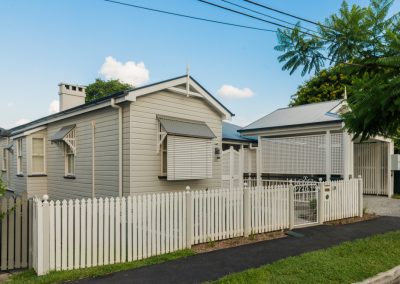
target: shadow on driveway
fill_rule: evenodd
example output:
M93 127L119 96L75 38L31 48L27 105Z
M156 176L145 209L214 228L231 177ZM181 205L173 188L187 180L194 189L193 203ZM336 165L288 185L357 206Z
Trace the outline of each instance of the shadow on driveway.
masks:
M75 283L116 283L120 284L125 283L200 283L206 281L215 280L228 274L262 266L290 256L298 255L303 253L326 248L345 242L378 234L400 229L400 218L392 217L380 217L369 221L337 226L332 226L324 225L305 228L294 230L305 236L301 238L290 237L260 242L196 255L163 263L115 273L101 277L76 281Z

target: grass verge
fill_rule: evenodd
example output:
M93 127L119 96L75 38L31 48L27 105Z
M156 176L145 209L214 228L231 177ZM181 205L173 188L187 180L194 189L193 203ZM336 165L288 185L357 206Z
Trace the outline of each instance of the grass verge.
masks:
M108 265L67 271L55 271L43 276L38 277L33 270L28 270L12 275L7 283L19 283L23 284L32 283L56 283L75 280L85 278L90 278L105 275L119 271L137 268L148 265L156 264L172 260L189 256L195 253L191 250L187 249L167 254L152 257L138 261Z
M214 283L317 283L352 283L363 280L390 269L400 264L400 231L395 231L367 238L345 243L331 248L303 254L298 256L286 258L271 264L237 273L226 276Z
M395 194L391 197L395 199L400 199L400 194Z

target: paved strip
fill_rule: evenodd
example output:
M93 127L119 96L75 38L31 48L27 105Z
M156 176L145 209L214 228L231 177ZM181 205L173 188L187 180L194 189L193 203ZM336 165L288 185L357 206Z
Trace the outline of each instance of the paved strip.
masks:
M394 217L381 217L372 220L350 224L337 226L332 226L324 225L299 229L295 230L305 236L301 238L290 237L279 239L259 242L252 244L194 255L186 258L174 260L159 264L147 266L131 270L117 272L106 276L76 281L75 283L173 283L200 283L206 281L215 280L231 273L238 272L251 268L256 268L290 256L298 255L303 253L326 248L337 245L345 241L349 241L395 230L400 230L400 218Z

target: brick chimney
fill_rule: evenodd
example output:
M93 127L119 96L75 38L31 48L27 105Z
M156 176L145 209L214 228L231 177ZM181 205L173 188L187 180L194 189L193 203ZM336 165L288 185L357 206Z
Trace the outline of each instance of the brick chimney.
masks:
M82 105L85 103L85 88L87 87L80 85L74 85L65 83L61 83L57 86L59 86L59 95L60 107L60 111L63 111L77 106Z

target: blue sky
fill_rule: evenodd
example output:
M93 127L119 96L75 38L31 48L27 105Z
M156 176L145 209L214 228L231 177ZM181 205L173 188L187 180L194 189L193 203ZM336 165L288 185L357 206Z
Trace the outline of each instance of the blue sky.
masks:
M220 99L236 116L234 122L244 125L280 107L287 106L291 96L297 88L307 77L302 77L297 73L291 76L287 72L281 71L281 65L276 59L279 54L272 48L277 44L276 34L230 27L153 13L108 3L101 0L62 0L58 1L2 0L0 4L0 86L0 126L7 128L14 126L21 119L32 120L49 114L49 106L52 101L58 99L58 82L64 82L82 84L87 84L102 76L99 72L108 55L123 63L131 60L137 64L142 62L149 73L149 83L185 74L186 63L190 65L191 73L201 84ZM276 29L273 26L216 9L194 0L120 0L124 2L188 14L260 27ZM322 1L318 0L258 0L273 7L315 20L322 20L327 16L337 11L341 4L339 0ZM237 99L220 96L218 92L223 85L229 85L239 89L248 88L253 96ZM361 0L348 2L366 5L368 1ZM397 1L391 10L398 11L400 6ZM241 0L231 0L237 3Z

